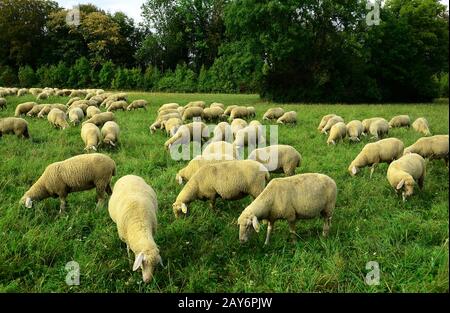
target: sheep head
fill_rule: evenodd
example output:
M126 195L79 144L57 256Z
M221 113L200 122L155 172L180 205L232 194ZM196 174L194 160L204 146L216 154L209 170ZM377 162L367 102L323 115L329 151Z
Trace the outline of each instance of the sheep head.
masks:
M176 181L179 183L177 184L183 185L184 182L183 177L179 172L176 176Z
M134 264L133 265L133 271L137 271L140 267L142 270L142 274L144 283L147 283L151 281L153 277L153 273L155 268L159 264L163 267L162 259L160 255L158 250L152 249L154 250L143 251L136 255Z
M186 204L178 201L173 204L173 211L176 218L179 218L181 215L181 213L186 214L188 214L188 208Z
M351 176L355 176L359 171L359 168L354 165L355 164L351 163L348 169L349 172Z
M260 231L260 225L257 217L253 215L254 216L248 217L244 217L246 218L239 217L238 221L239 227L239 239L241 243L243 243L247 242L250 234L253 228L257 233Z
M396 190L399 190L404 189L402 193L403 202L404 201L406 201L406 198L411 196L413 194L415 182L413 178L411 177L406 177L408 178L403 178L398 184L396 187Z
M21 199L19 202L20 204L25 206L27 208L32 208L33 202L31 198L32 197L29 197L26 193Z

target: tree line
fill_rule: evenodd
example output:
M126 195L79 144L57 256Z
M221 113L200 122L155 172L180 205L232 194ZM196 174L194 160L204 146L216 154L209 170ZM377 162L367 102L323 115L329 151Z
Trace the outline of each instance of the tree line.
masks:
M368 24L368 13L378 19L378 12L374 15L375 6L367 6L367 0L149 0L142 5L143 22L138 25L122 12L109 13L91 4L79 6L80 23L75 25L66 22L68 11L50 0L0 0L0 86L47 86L65 88L98 87L108 89L134 89L154 91L247 93L256 92L266 99L278 101L328 102L348 102L427 101L436 97L448 97L448 10L437 0L387 0L379 8L379 20Z

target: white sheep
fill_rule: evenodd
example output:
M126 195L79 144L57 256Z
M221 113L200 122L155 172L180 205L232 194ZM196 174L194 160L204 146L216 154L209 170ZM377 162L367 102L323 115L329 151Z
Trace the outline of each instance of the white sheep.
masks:
M74 102L82 100L82 99L78 97L74 97L74 98L69 99L67 103L66 104L69 108Z
M231 111L229 119L229 122L233 121L234 119L241 118L245 118L249 117L249 112L247 108L246 107L242 107L238 106L240 107L236 107Z
M187 103L185 107L186 109L188 108L195 107L199 107L203 109L204 109L206 104L204 101L194 101Z
M162 260L159 249L154 239L157 229L157 218L158 204L156 194L152 187L147 184L143 178L132 175L128 175L119 179L114 186L113 192L109 201L108 209L111 219L116 223L119 237L127 246L127 253L131 249L135 255L135 260L133 266L133 272L141 268L143 280L146 283L150 282L153 277L154 270L158 264L162 264Z
M340 122L344 123L344 119L342 117L338 116L334 116L328 120L326 124L322 129L322 133L327 134L328 131L331 130L332 126Z
M93 151L97 151L99 145L101 141L101 134L100 130L95 124L89 123L84 123L81 129L81 137L85 145L85 146L84 150L88 152Z
M293 111L289 111L289 112L284 113L277 121L278 124L297 124L297 112Z
M397 115L399 116L394 116L389 122L389 127L392 128L406 127L410 127L410 122L411 124L410 117L407 115Z
M49 98L49 93L47 92L43 92L39 94L36 98L36 100L45 100Z
M229 156L229 159L232 160L237 158L237 151L236 147L232 144L228 142L224 141L219 141L215 142L212 142L209 144L203 149L202 156L212 155L216 155L218 154L222 155Z
M109 106L108 105L107 112L118 111L116 110L121 110L125 111L127 109L128 105L126 101L121 100L119 101L112 102Z
M205 108L203 112L203 118L208 121L213 121L211 120L219 119L222 115L223 117L224 110L218 106L216 107Z
M19 116L27 114L30 110L32 110L34 106L39 105L35 102L27 102L17 105L16 109L15 110L15 117L19 117Z
M431 133L429 129L429 124L428 122L425 118L421 117L422 118L417 118L412 125L413 129L418 132L423 134L426 136L430 136L431 134Z
M283 116L285 112L284 109L283 109L279 107L275 108L269 108L263 116L263 120L272 120L272 119L276 120Z
M380 163L390 163L395 160L399 158L403 155L404 145L402 141L396 138L387 138L374 143L370 143L365 145L365 146L355 159L351 163L348 168L349 173L353 176L357 174L361 168L367 166L371 166L370 178L372 176L376 166Z
M69 111L69 119L74 125L78 125L82 121L84 117L84 113L82 109L80 108L74 108Z
M17 97L18 96L20 97L25 95L29 93L28 89L24 88L20 89L19 89L17 93Z
M93 117L95 115L101 113L101 110L95 106L89 106L86 110L86 117L89 119Z
M296 168L301 166L302 159L301 155L294 147L287 145L273 145L270 146L253 150L248 157L248 159L257 161L266 167L269 172L283 172L287 176L291 176L295 174Z
M182 116L182 120L185 121L189 119L199 118L203 118L204 113L203 112L203 108L195 106L191 107L187 107L184 111Z
M250 194L254 199L263 191L270 176L267 170L258 162L251 160L233 160L204 166L199 169L191 178L179 194L173 206L173 211L176 219L183 213L188 215L188 204L196 200L209 200L211 208L215 208L215 201L217 196L227 200L238 200ZM220 179L221 177L227 179Z
M116 163L109 157L102 154L90 154L88 155L81 155L70 158L63 161L50 164L32 187L21 198L20 203L25 205L27 208L31 208L35 200L39 201L51 197L59 197L60 201L60 213L64 212L66 205L66 199L69 193L90 190L96 187L97 195L97 206L101 205L105 198L105 192L110 195L111 191L110 182L116 171Z
M112 121L107 121L103 126L101 130L102 138L103 136L103 143L110 146L115 147L119 141L120 129L119 125L116 122Z
M159 112L163 110L170 109L176 109L180 106L179 105L178 103L168 103L163 105L158 109L158 113Z
M248 117L252 117L250 118L256 117L256 109L252 106L248 107L247 106L248 116Z
M167 140L164 145L166 150L171 150L173 146L185 145L190 143L192 141L201 142L206 135L207 127L205 123L199 122L192 122L194 123L187 124L180 126L174 136Z
M328 146L329 145L331 144L335 145L338 141L342 140L346 137L347 133L347 128L344 122L338 122L331 127L329 137L327 141Z
M109 121L115 121L115 117L114 113L110 112L105 112L94 115L92 118L91 118L84 122L83 124L88 123L92 123L100 127L101 126L105 123Z
M231 105L227 107L224 112L224 116L230 116L231 113L233 109L239 107L236 105Z
M243 151L242 149L246 146L253 147L259 145L264 144L266 141L263 130L261 126L250 125L240 130L236 133L236 137L234 143L239 152Z
M214 129L213 133L213 137L210 142L224 141L232 143L234 139L232 129L229 123L225 122L220 122Z
M56 128L60 128L64 130L65 129L69 127L69 125L67 122L67 117L66 113L61 110L57 108L53 108L49 113L47 118L51 125L52 125Z
M46 104L40 104L33 106L33 108L29 111L26 113L26 116L31 117L37 116L42 109Z
M426 167L425 160L419 155L414 153L410 153L403 156L397 160L392 162L389 166L387 172L387 178L391 186L398 192L403 189L402 195L403 201L406 201L406 198L412 195L414 190L414 186L416 182L417 182L420 189L423 189L424 182L426 171Z
M189 162L188 165L179 171L176 176L176 181L181 185L186 182L190 180L193 175L202 167L211 164L213 164L232 160L234 159L230 159L230 155L214 154L212 155L210 154L205 156L202 155L198 156Z
M127 107L127 111L135 110L136 109L143 108L144 110L148 110L147 109L148 102L145 100L135 100Z
M248 126L248 124L245 120L241 119L234 119L231 123L231 130L234 138L235 137L236 137L238 131L242 129L243 129Z
M37 116L39 118L43 118L48 115L53 108L51 104L44 104L43 106L42 104L42 109L40 111Z
M362 122L364 129L364 133L367 134L368 134L370 129L370 125L374 122L379 121L381 120L387 122L385 123L389 123L384 118L378 117L373 117L375 118L364 119Z
M429 137L423 137L419 139L412 145L404 149L404 154L415 153L420 154L423 158L434 159L444 159L446 165L448 168L449 158L449 135L436 135Z
M322 131L323 127L325 127L325 126L330 119L337 116L336 114L330 114L323 116L319 125L317 129L317 130Z
M7 108L7 100L4 98L0 98L0 109Z
M223 111L225 108L225 107L223 103L219 103L215 102L211 104L210 107L210 108L217 107L221 108Z
M248 206L244 210L238 218L239 232L239 238L242 243L247 241L252 228L258 233L260 229L259 221L264 220L268 221L268 225L265 246L269 243L270 237L275 221L282 219L288 220L289 226L289 230L295 241L296 235L296 219L312 219L320 216L324 219L323 234L324 238L328 235L331 224L332 215L335 208L337 193L337 187L335 181L328 176L316 173L307 173L284 178L276 178L271 181L260 195Z
M167 135L172 136L174 136L178 130L183 124L182 120L180 118L176 117L177 118L171 118L166 121L163 121L162 123L162 127L164 127Z
M388 135L389 131L389 125L387 121L383 119L381 119L375 121L371 123L369 129L369 133L373 136L372 138L376 140L377 140L384 137Z
M28 122L25 120L21 118L12 117L8 117L6 118L1 118L0 121L0 138L5 134L14 134L20 138L30 138L28 128Z
M346 125L347 131L347 137L348 135L350 141L357 142L361 141L360 140L361 135L363 134L364 128L361 121L357 120L352 120Z

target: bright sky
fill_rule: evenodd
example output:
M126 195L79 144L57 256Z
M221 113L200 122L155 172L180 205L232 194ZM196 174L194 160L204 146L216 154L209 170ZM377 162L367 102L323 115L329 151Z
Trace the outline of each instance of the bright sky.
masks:
M77 4L83 4L90 3L95 5L106 11L113 13L118 11L122 11L132 18L138 23L142 21L142 17L140 16L141 10L141 6L144 2L144 0L56 0L60 5L65 8L71 8ZM449 6L449 0L439 0L443 3Z

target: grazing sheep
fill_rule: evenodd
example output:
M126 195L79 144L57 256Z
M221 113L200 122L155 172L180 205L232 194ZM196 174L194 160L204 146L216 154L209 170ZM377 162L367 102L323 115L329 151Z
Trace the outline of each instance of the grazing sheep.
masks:
M17 105L17 106L15 110L15 117L19 117L19 116L27 114L34 106L39 105L35 102L28 102Z
M95 106L89 106L86 110L86 116L88 119L91 118L95 115L101 113L101 110Z
M423 134L426 136L430 136L431 134L431 133L429 129L429 124L428 122L425 118L421 117L422 118L417 118L412 125L413 129L418 132Z
M248 124L245 120L241 119L234 119L231 123L231 128L234 139L236 136L238 131L242 129L243 129L248 126Z
M223 103L217 103L215 102L211 104L210 107L211 108L218 107L222 109L223 111L225 108L225 107Z
M258 233L260 229L259 221L264 220L268 221L268 225L265 246L269 243L270 237L275 221L281 219L286 219L289 224L289 230L295 241L296 235L296 219L312 219L320 216L324 219L323 232L324 238L328 235L331 224L332 215L335 208L337 193L337 189L335 181L326 175L315 173L309 173L283 178L276 178L271 181L260 195L248 206L244 210L238 219L239 231L239 238L242 243L247 241L252 228Z
M70 158L63 161L50 164L36 182L21 198L20 203L25 205L28 208L32 208L33 201L38 200L42 200L51 197L59 197L60 201L60 213L64 212L66 205L66 198L69 193L84 191L96 188L97 194L97 206L101 205L105 198L105 192L110 195L112 193L110 185L111 178L115 175L116 169L116 163L109 157L102 154L91 154L87 155L81 155Z
M140 267L142 270L142 277L145 284L152 280L154 270L158 264L162 265L162 261L158 247L154 240L157 228L157 213L158 209L157 196L154 190L140 176L128 175L119 179L114 186L113 192L109 201L108 210L111 218L117 226L119 237L127 246L127 253L131 249L135 255L135 260L133 266L133 271L137 271Z
M95 115L83 123L83 124L88 123L92 123L100 127L105 123L109 121L115 121L115 118L114 113L110 112L104 112Z
M324 127L323 126L322 133L327 134L328 131L331 130L332 126L340 122L344 123L344 119L342 117L338 116L333 116L335 117L330 118L327 122L325 126Z
M97 94L94 92L90 92L85 96L84 100L89 100Z
M75 102L82 100L82 99L78 97L74 97L74 98L69 99L66 105L69 107Z
M166 110L162 110L158 112L158 114L157 118L159 118L169 114L179 114L181 119L182 113L181 115L177 109L164 109Z
M179 113L170 113L158 117L154 123L150 126L150 131L152 134L158 129L162 129L164 126L164 122L167 121L172 118L176 118L181 119L181 117Z
M277 120L278 125L279 124L296 124L297 122L297 112L293 111L289 111L291 112L287 112Z
M410 127L410 122L411 124L410 117L407 115L400 115L392 118L389 122L389 127L392 128L406 127Z
M169 120L165 121L162 122L164 129L165 127L166 134L170 136L174 136L178 130L183 124L182 120L178 118L170 118Z
M120 130L119 126L116 122L112 121L107 121L103 126L101 130L101 133L103 137L103 143L111 146L115 148L119 140Z
M347 137L348 135L350 141L355 142L359 142L360 140L360 138L363 133L364 128L361 121L357 120L353 120L346 125L347 131Z
M263 191L270 176L267 170L258 162L251 160L233 160L204 166L199 169L191 178L179 194L173 206L173 211L176 219L183 213L188 215L188 209L187 205L195 200L209 200L211 208L215 208L215 201L217 196L227 200L238 200L250 194L254 199ZM221 177L225 179L217 179Z
M188 165L179 171L176 176L176 181L181 185L186 182L190 180L193 175L201 168L206 165L218 163L233 160L233 158L230 159L230 155L214 154L215 155L211 155L204 156L198 156L189 162Z
M448 168L449 160L449 135L437 135L429 137L423 137L419 139L412 145L404 149L404 155L411 153L415 153L421 155L423 158L427 158L431 160L436 159L444 159L446 165Z
M86 100L79 100L74 102L69 106L69 110L77 107L82 109L85 114L87 110L87 109L90 105L88 101Z
M228 106L224 112L224 116L230 116L231 113L233 109L239 107L236 105L231 105L229 106Z
M389 131L389 125L387 121L385 120L378 120L376 121L375 121L370 124L369 133L373 136L372 138L376 140L379 140L377 139L382 138L388 135Z
M49 113L47 118L51 125L52 125L56 128L60 128L64 130L65 129L69 127L69 125L67 122L67 118L66 113L61 110L57 108L53 108Z
M412 195L414 190L414 186L416 182L417 182L420 189L423 189L424 182L426 171L426 167L425 160L419 154L411 153L403 156L397 160L392 162L389 166L387 173L387 178L390 184L395 190L397 193L404 188L402 195L403 201L406 201L406 198Z
M74 108L69 111L69 121L76 125L80 124L84 117L84 113L82 109L80 108Z
M283 172L287 176L291 176L295 174L296 168L301 166L302 158L300 154L296 149L291 146L287 145L274 145L272 146L266 147L253 150L250 154L248 159L257 161L266 167L269 172Z
M248 126L240 130L236 133L236 137L234 143L239 152L244 146L248 146L253 147L257 145L264 144L266 140L263 134L262 128L259 126L251 125Z
M49 98L49 94L47 92L43 92L39 94L36 99L39 100L45 100Z
M337 116L336 114L330 114L323 116L319 125L317 129L317 130L322 131L325 126L330 119Z
M95 106L98 107L99 107L104 100L105 98L103 96L99 95L95 96L94 96L89 100L91 104L92 103L95 102Z
M232 144L225 141L220 141L216 142L213 142L208 145L203 149L202 156L213 155L217 155L217 154L229 156L229 159L232 160L237 158L237 152L236 147Z
M87 93L86 91L82 90L72 90L72 91L69 96L69 97L73 98L71 97L79 97L80 99L86 97Z
M19 89L17 93L17 96L21 97L22 96L27 95L29 93L28 89L24 88L20 89Z
M186 109L188 108L195 107L199 107L203 109L205 108L206 103L203 101L191 101L193 102L189 102L185 107Z
M201 142L205 136L205 132L207 131L207 125L201 122L195 122L180 126L174 136L167 140L164 145L166 150L170 150L174 146L189 144L191 141Z
M46 104L37 104L39 105L35 105L31 110L27 112L26 116L31 117L37 116L42 109L45 105Z
M376 118L364 119L362 122L364 129L364 133L367 134L369 133L370 127L373 122L379 121L381 120L387 122L385 123L389 123L384 118L378 117L374 117Z
M64 112L67 112L68 111L68 107L66 105L58 103L54 104L50 104L51 108L57 108Z
M237 118L245 118L249 117L249 112L247 108L245 107L237 107L233 109L232 110L230 114L229 121L230 122Z
M51 104L44 104L43 106L42 104L42 109L40 111L37 116L39 118L43 118L48 115L53 108Z
M44 91L42 90L44 89L38 88L30 88L29 91L33 96L37 96Z
M275 108L269 108L263 116L263 120L276 120L283 116L285 112L284 109L283 109L279 107Z
M256 109L252 106L248 107L247 106L248 113L248 117L252 117L250 118L256 117Z
M14 134L20 138L30 138L28 130L28 122L22 118L8 117L0 119L0 138L5 134Z
M84 150L89 153L89 152L94 151L96 152L101 141L101 135L100 130L95 124L89 123L84 123L81 129L81 137L85 145L85 146Z
M120 100L122 101L116 101L110 104L107 109L107 112L113 112L111 111L121 110L125 111L127 109L128 105L126 101Z
M234 139L233 137L233 133L230 124L226 122L220 122L214 129L213 134L213 138L209 141L213 142L224 141L232 143Z
M168 103L163 105L158 109L158 113L159 112L163 110L170 109L176 109L180 106L179 105L178 103Z
M223 115L224 111L222 108L218 107L214 107L210 108L205 108L203 112L203 118L208 121L212 121L213 120L218 119Z
M402 141L396 138L387 138L374 143L370 143L365 145L365 146L355 159L351 163L348 168L348 170L351 176L355 175L359 172L360 168L367 166L371 166L370 178L371 177L377 164L382 163L390 163L395 160L399 158L403 155L404 145Z
M143 108L144 110L148 110L147 109L148 102L145 100L135 100L127 107L127 111L135 110L136 109Z
M5 98L0 98L0 109L7 108L7 102Z
M179 107L176 109L177 111L180 115L181 117L183 115L186 108L181 106L182 107Z
M185 109L183 114L182 116L182 120L185 121L189 119L199 118L203 118L203 108L194 106L193 107L189 107Z

